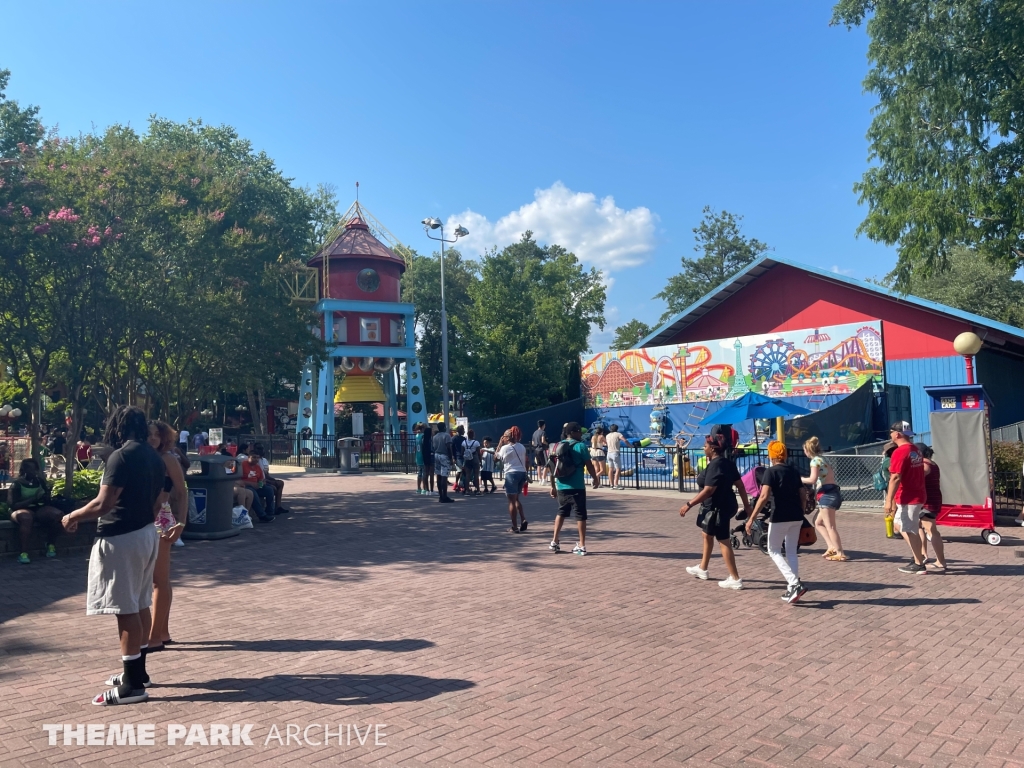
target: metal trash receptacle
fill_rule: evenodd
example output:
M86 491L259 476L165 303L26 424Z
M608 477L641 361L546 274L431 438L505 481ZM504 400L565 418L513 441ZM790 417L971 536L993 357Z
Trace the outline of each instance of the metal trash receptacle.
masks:
M232 525L232 513L235 483L238 476L236 461L233 457L215 454L195 457L201 466L201 474L188 474L185 479L195 499L195 510L190 509L187 524L181 538L192 540L210 540L226 538L239 535L241 529ZM229 464L233 471L228 473Z
M339 467L338 474L360 474L361 470L359 466L361 438L350 437L348 438L342 438L337 441L337 450L339 461Z

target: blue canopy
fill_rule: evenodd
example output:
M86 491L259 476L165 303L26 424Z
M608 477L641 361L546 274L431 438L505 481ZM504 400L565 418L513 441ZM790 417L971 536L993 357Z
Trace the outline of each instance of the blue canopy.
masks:
M757 393L750 392L728 405L707 415L700 423L701 425L722 424L732 424L754 419L769 419L779 417L789 417L808 414L813 412L805 408L789 403L782 399L773 399Z

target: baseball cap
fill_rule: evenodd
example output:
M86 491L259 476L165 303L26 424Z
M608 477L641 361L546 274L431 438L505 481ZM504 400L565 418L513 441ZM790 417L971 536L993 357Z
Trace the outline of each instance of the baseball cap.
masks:
M891 425L890 431L898 432L909 438L915 435L911 428L911 425L905 421L897 421Z

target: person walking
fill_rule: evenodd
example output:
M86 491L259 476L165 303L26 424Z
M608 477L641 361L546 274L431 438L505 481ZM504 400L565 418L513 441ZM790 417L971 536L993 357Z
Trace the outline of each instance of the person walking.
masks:
M928 572L942 574L946 572L946 562L944 556L944 543L936 522L942 507L942 495L940 483L940 470L938 464L933 461L934 452L932 448L922 443L917 443L916 448L923 458L925 478L926 501L921 514L921 524L926 534L921 539L923 561ZM927 550L930 542L936 557L933 562L928 560Z
M434 429L430 423L422 424L422 459L425 473L424 492L425 495L433 495L435 488L435 483L434 476L435 472L433 447Z
M81 508L64 516L61 523L68 532L76 531L80 522L98 519L96 536L90 556L87 595L87 615L114 614L117 619L123 671L111 677L106 684L115 686L93 697L93 705L108 706L141 702L148 698L149 677L146 671L147 638L150 634L153 575L158 555L160 536L154 524L160 494L168 481L165 462L147 442L149 432L145 414L137 407L121 406L109 418L104 440L114 450L107 459L98 496Z
M448 432L449 426L443 423L439 425L437 434L432 438L432 448L434 468L439 496L438 503L451 503L455 501L449 497L447 492L448 486L448 478L452 464L452 438Z
M532 435L531 440L530 453L532 460L538 471L538 481L543 482L540 472L547 462L548 441L546 437L546 421L542 419L537 421L537 428Z
M701 580L707 580L709 566L716 539L729 575L727 579L718 582L720 587L738 590L744 587L738 572L730 540L730 520L739 511L734 490L739 492L745 513L750 517L751 509L748 496L735 463L725 456L726 442L723 435L706 437L704 449L707 465L697 478L699 493L680 509L679 516L684 517L690 509L700 504L701 510L696 521L703 534L701 561L699 565L685 568L687 573Z
M511 525L508 531L513 533L526 532L528 525L521 499L527 482L528 464L528 453L526 447L521 444L521 429L514 425L504 433L498 444L496 458L501 461L504 468L504 489L508 503Z
M591 439L590 453L599 477L603 477L605 473L605 462L607 454L607 441L605 429L601 426L596 426Z
M559 535L565 520L570 515L576 517L579 540L573 550L573 554L586 556L586 526L587 518L585 467L593 479L593 489L600 487L600 476L592 460L586 443L582 441L582 426L575 422L569 422L564 429L566 438L557 445L554 464L551 473L550 495L558 501L558 510L555 518L553 538L548 548L555 553L560 552Z
M475 439L475 433L474 429L468 429L466 440L463 445L463 482L465 491L469 490L470 483L474 488L473 495L481 496L480 487L480 459L481 443Z
M33 523L40 523L46 531L46 545L45 556L49 558L56 557L57 552L55 546L59 533L63 530L61 524L62 512L51 504L51 495L49 486L38 462L33 458L26 458L20 462L18 475L12 481L8 489L8 503L11 519L19 528L20 553L18 559L18 563L27 564L31 562L28 552Z
M496 490L496 484L494 483L493 476L495 461L495 452L490 436L483 437L483 444L481 448L481 483L483 487L483 493L494 493Z
M890 467L890 477L886 496L885 511L894 517L894 525L898 527L902 536L910 548L913 558L912 562L899 568L901 572L911 574L927 574L920 537L920 515L927 500L923 458L910 438L915 435L906 421L893 423L890 432L890 437L897 447L892 455Z
M187 456L189 445L189 439L191 432L187 429L181 429L178 433L178 443L183 453Z
M826 542L826 551L822 557L831 561L846 561L850 559L845 555L835 522L836 514L842 503L841 487L835 482L835 470L823 457L819 439L815 436L805 441L803 448L805 456L810 460L810 476L802 479L803 483L813 488L817 499L818 511L815 521L815 528Z
M451 438L451 453L453 462L455 469L455 481L453 490L464 494L468 491L465 486L464 475L464 448L466 439L465 434L465 428L461 425L456 428L455 433Z
M606 460L608 468L609 478L609 488L621 490L621 457L620 449L625 440L624 436L620 433L618 425L613 424L610 428L608 435L606 437Z
M420 423L416 423L413 428L414 438L413 446L415 455L415 461L417 468L417 494L422 495L429 493L427 489L427 482L426 469L423 457L423 444L425 433L425 429L424 425Z
M169 616L173 597L170 572L171 548L179 538L185 527L188 507L188 491L178 454L174 449L176 438L173 428L160 420L150 424L148 442L157 452L164 464L166 473L171 482L170 490L163 490L157 500L159 507L155 524L160 536L157 560L154 568L153 587L152 621L147 643L149 653L164 650L164 644L172 642L169 631Z
M787 449L781 441L773 440L768 445L768 453L771 464L764 474L757 502L745 525L747 536L751 535L754 522L763 509L771 502L768 526L768 553L787 582L787 588L781 599L787 603L797 602L808 590L799 579L798 552L800 531L804 520L805 494L809 492L798 471L787 463ZM781 552L784 546L786 555Z

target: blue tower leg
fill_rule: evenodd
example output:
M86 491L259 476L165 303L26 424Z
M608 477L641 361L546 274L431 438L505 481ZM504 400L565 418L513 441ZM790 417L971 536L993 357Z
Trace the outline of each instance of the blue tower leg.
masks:
M335 433L334 406L335 389L334 374L334 358L329 356L322 364L318 378L315 399L313 432L316 436L333 437ZM324 340L329 349L333 346L333 313L325 311L323 324L324 334Z
M315 371L312 360L308 360L302 373L299 389L299 410L297 416L296 432L300 434L305 427L313 431L314 403L313 399L316 388ZM308 417L305 412L308 407L309 411Z
M410 442L412 445L412 426L418 422L426 423L429 415L426 408L423 383L422 372L418 357L413 357L405 359L406 369L406 405L407 411L406 424ZM415 349L414 314L404 314L404 324L406 339L406 348Z

